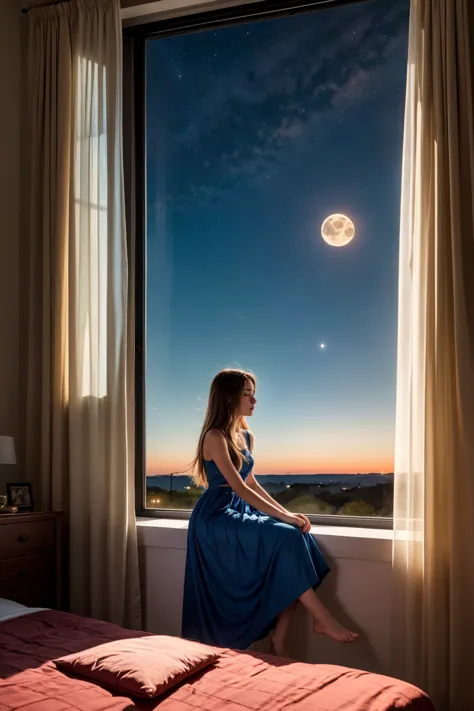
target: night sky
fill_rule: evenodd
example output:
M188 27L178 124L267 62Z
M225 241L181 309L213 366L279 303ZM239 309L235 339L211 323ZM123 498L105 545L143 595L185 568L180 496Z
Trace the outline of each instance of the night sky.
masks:
M400 185L408 30L409 0L376 0L366 3L152 41L147 46L147 365L146 377L147 474L182 471L193 456L205 410L210 380L220 368L238 366L255 371L258 381L256 413L249 423L255 434L256 473L345 473L393 471ZM336 211L350 216L357 231L350 245L337 249L321 239L321 223Z

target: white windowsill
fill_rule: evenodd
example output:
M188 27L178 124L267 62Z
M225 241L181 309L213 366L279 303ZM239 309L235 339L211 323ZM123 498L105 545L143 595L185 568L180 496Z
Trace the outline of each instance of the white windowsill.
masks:
M392 544L393 534L392 530L335 526L313 526L311 532L316 538L323 552L330 558L369 560L391 563L392 557ZM143 547L153 547L167 549L186 550L186 545L188 521L180 519L150 518L137 518L138 543Z

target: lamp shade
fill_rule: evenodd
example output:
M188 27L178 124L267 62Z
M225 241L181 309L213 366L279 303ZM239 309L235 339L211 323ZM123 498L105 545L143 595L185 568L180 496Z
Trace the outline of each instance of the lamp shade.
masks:
M13 437L0 435L0 465L7 464L16 464L14 441Z

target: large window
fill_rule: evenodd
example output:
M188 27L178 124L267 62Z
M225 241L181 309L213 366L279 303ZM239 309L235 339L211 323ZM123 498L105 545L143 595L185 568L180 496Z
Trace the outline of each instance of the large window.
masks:
M201 494L188 475L203 420L210 380L222 367L237 366L255 371L258 381L256 413L249 423L255 435L256 473L262 485L291 511L313 514L388 517L392 516L396 361L399 203L408 31L409 0L375 0L294 15L152 37L146 41L146 279L144 399L145 506L150 509L191 509Z

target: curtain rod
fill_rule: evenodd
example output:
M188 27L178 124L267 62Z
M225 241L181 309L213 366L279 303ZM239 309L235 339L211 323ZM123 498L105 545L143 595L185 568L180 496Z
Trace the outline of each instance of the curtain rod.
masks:
M26 14L30 12L32 10L49 7L54 7L61 4L65 4L70 2L70 0L58 0L55 2L42 4L35 7L29 8L22 8L21 12L22 14Z

